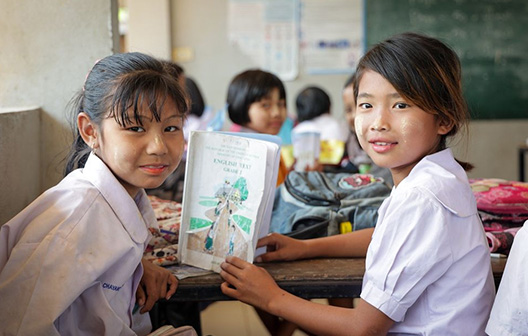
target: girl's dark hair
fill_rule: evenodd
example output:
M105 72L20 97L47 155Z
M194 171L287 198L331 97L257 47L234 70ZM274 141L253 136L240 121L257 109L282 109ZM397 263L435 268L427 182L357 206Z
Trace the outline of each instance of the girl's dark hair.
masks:
M455 52L440 40L420 34L408 32L394 36L372 47L360 60L357 67L354 82L354 93L357 101L359 83L365 72L371 70L378 73L391 83L400 95L409 100L428 113L435 115L445 125L452 125L452 130L441 138L438 150L446 149L446 139L457 134L463 127L467 133L469 113L462 91L461 82L462 77L460 60ZM468 171L473 168L471 164L458 161Z
M227 100L229 117L233 123L244 126L250 122L249 115L249 108L252 103L257 102L268 96L273 89L278 88L280 99L286 100L286 92L282 81L276 76L268 72L260 70L247 70L234 77L230 84L228 89Z
M203 97L199 88L194 80L188 77L186 77L185 83L187 92L190 98L191 103L190 112L191 115L195 115L201 117L205 109L205 103Z
M304 121L313 119L323 114L330 112L331 102L329 95L322 89L318 87L314 86L309 86L301 91L297 96L296 100L297 114L297 118L299 123Z
M139 111L141 107L147 105L155 120L160 121L163 105L167 99L172 100L183 117L188 109L188 99L185 92L164 62L139 52L116 54L104 58L96 63L88 74L83 88L70 102L72 128L74 137L74 141L66 160L65 175L77 168L83 167L91 151L90 147L85 143L80 134L77 125L77 117L80 112L86 113L94 124L100 127L103 119L114 118L116 122L123 126L132 123L128 111L131 111L135 122L142 126Z

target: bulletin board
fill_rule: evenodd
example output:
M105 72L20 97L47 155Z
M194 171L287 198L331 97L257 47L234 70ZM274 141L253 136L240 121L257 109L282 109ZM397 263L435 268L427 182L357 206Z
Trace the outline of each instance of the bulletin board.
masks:
M460 57L463 71L463 88L473 119L515 119L528 118L528 1L524 0L400 0L396 1L376 0L369 0L365 2L366 22L366 38L368 47L389 37L394 34L409 31L424 33L440 39L450 45Z

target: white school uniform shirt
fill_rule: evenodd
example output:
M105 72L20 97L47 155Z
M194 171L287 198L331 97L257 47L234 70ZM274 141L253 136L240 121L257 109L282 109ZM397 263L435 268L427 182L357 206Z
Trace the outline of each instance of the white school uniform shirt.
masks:
M313 119L301 122L292 129L292 134L298 133L309 132L316 132L320 133L320 140L338 140L344 142L348 141L349 131L348 126L344 120L341 122L336 119L328 113L325 113Z
M143 272L141 259L150 235L146 227L157 219L143 189L133 200L100 158L91 153L84 169L76 169L54 187L48 190L0 229L0 329L3 335L124 335L147 334L151 329L149 314L132 314L135 302L135 293Z
M489 251L482 225L477 212L476 203L464 170L454 159L449 148L440 152L424 157L381 205L377 224L366 256L366 272L364 276L361 298L395 321L389 334L421 335L484 335L484 330L491 308L495 291L490 262Z
M528 335L528 233L528 221L526 221L523 227L519 230L515 236L513 244L508 257L504 271L486 330L486 333L492 336L519 335Z

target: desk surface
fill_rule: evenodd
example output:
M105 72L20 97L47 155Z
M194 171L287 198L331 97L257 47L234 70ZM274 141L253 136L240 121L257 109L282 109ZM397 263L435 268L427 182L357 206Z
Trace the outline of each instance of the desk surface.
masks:
M365 270L365 258L323 258L286 262L264 263L257 264L268 271L280 287L293 294L307 299L318 298L330 298L359 297L361 291L363 275ZM170 300L175 301L218 301L231 299L221 292L220 287L222 280L218 273L180 280L177 292ZM506 262L507 258L491 258L491 262L495 284L498 287Z

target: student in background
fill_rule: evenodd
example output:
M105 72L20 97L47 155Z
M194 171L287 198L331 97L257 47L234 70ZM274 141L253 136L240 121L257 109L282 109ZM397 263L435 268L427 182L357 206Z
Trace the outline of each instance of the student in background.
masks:
M200 129L202 122L201 118L204 113L205 109L205 102L202 94L196 82L190 77L185 77L185 87L190 99L191 106L184 124L184 138L187 143L191 131Z
M69 155L65 171L67 175L60 183L48 190L0 229L0 324L4 333L26 335L146 335L151 329L149 314L144 314L159 297L168 298L176 291L177 280L169 271L146 262L142 266L142 256L150 235L147 227L155 224L156 218L143 188L156 188L178 166L183 152L183 120L188 107L187 96L164 62L140 53L124 53L106 57L95 64L88 75L83 88L72 102L72 110L75 127L74 142Z
M483 335L494 298L494 286L489 258L489 251L472 192L465 172L471 165L456 160L445 142L467 124L468 112L462 93L460 61L454 51L437 39L413 33L405 33L393 37L375 46L362 57L358 65L354 84L357 107L355 126L361 146L378 166L390 168L395 186L391 194L380 207L377 225L370 241L369 229L312 240L296 240L275 233L261 239L257 246L268 246L268 252L261 256L262 261L303 259L324 256L357 256L366 254L366 266L361 297L356 308L352 309L321 305L296 297L279 288L265 270L235 257L228 257L222 265L223 293L287 320L314 334L335 335L436 334Z
M388 185L392 185L392 177L389 169L380 167L375 164L365 151L361 148L355 129L356 104L354 94L354 74L347 79L344 86L342 97L345 110L345 115L349 128L349 135L346 144L346 152L344 160L342 163L346 170L354 171L358 171L361 173L369 173L377 177L381 177L386 181Z
M528 221L526 221L523 227L516 233L508 258L500 284L486 329L486 333L491 336L510 335L526 335L528 332L528 307L526 303L528 300L528 274L527 270L528 260Z
M286 92L283 83L278 77L271 73L265 71L253 69L242 72L235 76L228 87L227 100L229 117L233 123L239 126L238 131L243 132L252 132L276 135L278 134L285 120L287 114L286 99ZM289 171L281 157L277 185L281 185Z
M329 96L322 88L315 86L310 86L305 88L298 94L296 99L297 115L298 124L293 129L293 133L318 131L321 135L321 140L338 140L344 143L348 137L348 130L346 126L341 123L331 115L331 101Z
M300 91L296 98L297 118L298 124L292 129L292 137L302 133L319 133L321 140L318 167L320 171L325 170L332 172L339 170L339 165L343 157L345 150L345 143L348 138L348 130L346 125L334 118L331 114L331 101L329 96L322 88L315 86L309 86Z

